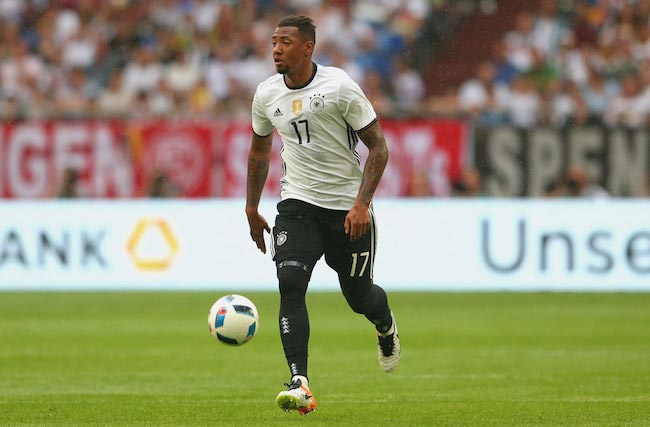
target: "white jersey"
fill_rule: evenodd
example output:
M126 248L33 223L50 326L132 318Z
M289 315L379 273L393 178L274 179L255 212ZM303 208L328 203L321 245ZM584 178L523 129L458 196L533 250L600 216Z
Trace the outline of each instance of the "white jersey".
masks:
M359 155L356 149L358 141L356 131L361 130L373 123L377 117L371 104L357 84L341 68L316 66L316 72L312 79L300 88L288 88L281 73L270 77L258 86L252 103L252 128L257 135L266 136L277 130L283 142L281 153L283 161L283 176L281 180L281 199L298 199L325 208L341 210L350 210L357 195L362 178Z

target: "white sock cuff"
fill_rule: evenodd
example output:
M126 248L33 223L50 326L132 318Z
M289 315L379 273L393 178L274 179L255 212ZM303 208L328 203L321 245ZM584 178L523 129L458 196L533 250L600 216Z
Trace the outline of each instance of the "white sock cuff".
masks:
M393 322L390 329L387 332L383 333L379 333L379 335L383 338L389 336L394 333L395 329L395 323L393 320Z
M291 381L292 382L295 380L300 380L302 385L307 386L308 386L308 380L305 376L299 375L293 375Z
M395 320L393 315L391 311L391 319L392 321L391 326L388 331L387 331L384 333L378 332L380 337L384 338L388 336L389 336L395 332L395 328L396 328L395 324Z

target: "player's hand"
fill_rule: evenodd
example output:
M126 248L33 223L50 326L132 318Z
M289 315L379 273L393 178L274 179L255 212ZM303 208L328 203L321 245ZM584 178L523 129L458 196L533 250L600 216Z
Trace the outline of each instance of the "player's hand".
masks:
M266 246L264 238L264 231L271 232L271 230L265 218L256 211L254 212L247 212L247 217L249 225L250 231L250 236L262 253L266 254Z
M370 227L370 216L368 207L360 203L355 203L346 216L344 225L345 233L350 235L350 240L354 241L358 240L366 234Z

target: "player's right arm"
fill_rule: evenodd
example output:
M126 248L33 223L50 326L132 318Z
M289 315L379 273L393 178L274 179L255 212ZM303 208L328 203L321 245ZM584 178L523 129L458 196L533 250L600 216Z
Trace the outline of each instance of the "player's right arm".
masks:
M247 181L246 210L245 209L249 225L251 237L261 251L266 254L266 247L264 239L264 231L270 232L270 228L264 217L259 213L258 208L263 190L268 174L271 156L272 133L265 136L261 136L253 133L252 143L248 158Z
M271 148L273 131L274 127L267 115L264 101L260 92L264 92L264 82L256 90L253 98L251 120L252 118L253 137L248 159L247 182L246 211L251 237L261 251L266 254L266 247L264 239L264 231L271 232L270 228L264 217L259 214L258 207L268 174L271 156Z

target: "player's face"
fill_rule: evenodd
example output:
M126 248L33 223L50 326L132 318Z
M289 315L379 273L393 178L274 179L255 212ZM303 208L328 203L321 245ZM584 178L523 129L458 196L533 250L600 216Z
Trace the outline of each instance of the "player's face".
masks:
M277 72L281 74L289 74L293 69L302 64L306 61L310 61L310 55L313 44L311 41L304 41L296 27L277 27L272 37L273 53L273 58Z

